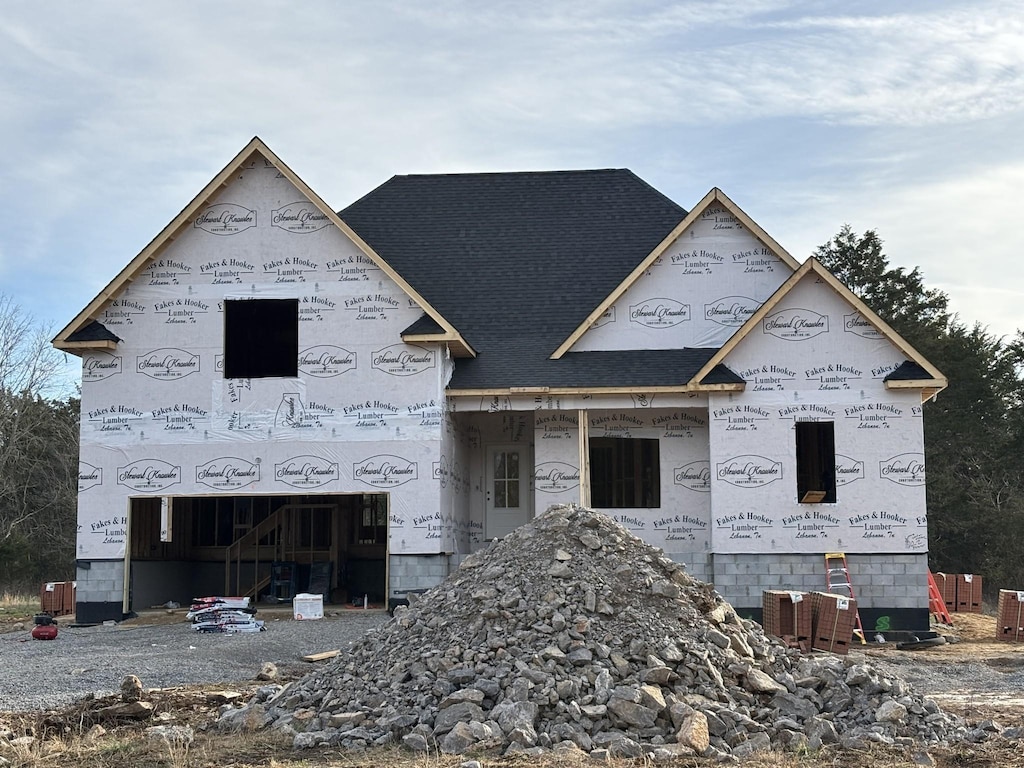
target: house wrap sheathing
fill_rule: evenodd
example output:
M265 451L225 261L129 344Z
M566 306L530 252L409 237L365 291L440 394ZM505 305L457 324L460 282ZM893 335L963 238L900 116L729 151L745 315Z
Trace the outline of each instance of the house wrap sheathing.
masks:
M78 555L78 619L91 622L194 596L228 592L276 602L313 590L332 603L382 604L438 583L469 554L558 502L599 508L715 586L742 614L757 617L765 589L824 589L824 552L846 552L866 630L928 625L927 518L922 420L924 404L946 385L940 373L812 258L800 264L717 188L687 212L626 170L397 176L337 214L259 139L253 139L53 341L83 359Z

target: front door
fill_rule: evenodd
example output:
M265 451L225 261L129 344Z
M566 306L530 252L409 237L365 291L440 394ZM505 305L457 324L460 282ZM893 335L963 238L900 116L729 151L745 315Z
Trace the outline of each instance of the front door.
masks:
M528 480L530 476L527 451L523 446L511 445L492 445L487 447L487 475L485 527L485 539L501 538L530 519L530 490Z

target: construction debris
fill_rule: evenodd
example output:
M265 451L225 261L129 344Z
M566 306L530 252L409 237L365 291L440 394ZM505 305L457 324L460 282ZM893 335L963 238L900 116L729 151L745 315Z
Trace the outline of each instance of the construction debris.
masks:
M336 659L281 690L269 685L243 707L226 709L218 722L225 731L257 722L292 736L295 748L331 745L357 749L398 742L413 750L461 754L473 750L534 754L552 750L603 757L739 757L770 749L802 751L832 744L855 747L878 743L926 744L955 739L967 732L962 722L911 690L908 683L867 666L859 654L803 653L766 636L758 624L740 618L710 585L694 580L682 567L599 512L559 505L465 561L457 572Z
M193 629L200 632L257 632L265 630L265 622L253 618L257 609L251 605L250 597L214 597L194 598L187 616L192 622Z
M316 662L328 660L336 657L341 653L340 649L336 650L328 651L306 655L301 657L302 661L309 662Z

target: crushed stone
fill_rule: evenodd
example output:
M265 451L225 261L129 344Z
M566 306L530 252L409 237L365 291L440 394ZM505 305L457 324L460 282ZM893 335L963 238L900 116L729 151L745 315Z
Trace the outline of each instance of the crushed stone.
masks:
M453 575L323 668L283 687L269 686L243 706L226 709L217 724L224 730L260 725L292 735L296 749L336 744L353 750L399 742L414 751L460 754L475 751L531 755L554 751L599 757L647 757L660 761L695 755L724 759L769 750L799 752L833 743L855 749L877 743L907 746L971 739L977 734L900 678L865 664L862 657L799 652L764 634L759 624L743 619L707 584L600 512L560 504L466 560Z

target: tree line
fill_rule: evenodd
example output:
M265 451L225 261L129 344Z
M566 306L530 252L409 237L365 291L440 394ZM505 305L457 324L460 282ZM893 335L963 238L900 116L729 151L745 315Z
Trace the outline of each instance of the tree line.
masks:
M991 598L1001 588L1024 589L1024 481L1019 460L1024 443L1024 338L1020 330L1010 339L995 336L979 323L969 324L949 311L947 294L926 287L919 269L891 268L879 235L871 229L858 236L847 224L829 242L816 249L814 256L947 377L950 385L924 407L924 418L930 567L933 572L982 574L987 595Z
M11 298L0 293L0 592L36 591L41 581L73 580L77 525L77 508L79 397L66 391L63 355L51 347L46 329L34 321Z
M1000 588L1024 588L1024 484L1019 458L1024 448L1024 336L1019 330L1013 339L999 338L977 323L969 324L949 311L947 294L925 286L920 270L891 267L878 234L870 229L859 236L846 224L829 242L818 247L814 255L883 319L948 377L949 386L924 408L930 564L932 571L982 574L989 596ZM49 334L8 297L0 294L0 590L37 589L39 582L73 579L76 547L79 398L60 387L65 358L50 346Z

